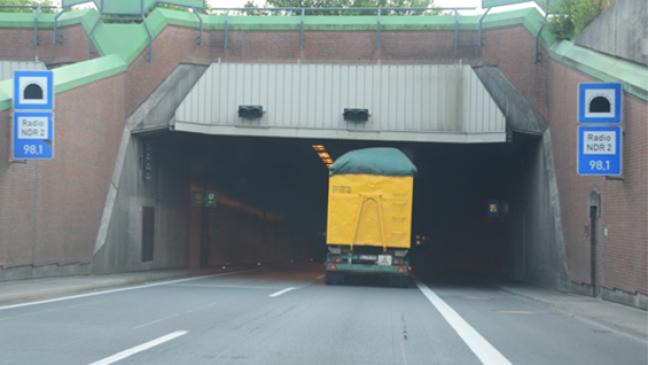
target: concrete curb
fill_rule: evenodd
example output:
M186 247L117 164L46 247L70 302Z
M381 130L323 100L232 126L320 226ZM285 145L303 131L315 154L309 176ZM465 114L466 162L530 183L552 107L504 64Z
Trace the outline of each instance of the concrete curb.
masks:
M548 305L554 309L569 316L583 320L590 321L614 331L624 334L645 342L648 342L648 328L644 331L639 331L634 328L620 324L620 323L608 320L599 316L589 314L582 311L573 310L570 305L560 304L537 295L533 295L516 289L516 288L495 284L496 287L505 292ZM621 304L610 302L606 302L599 300L601 304L605 305L624 306ZM618 308L624 310L641 311L640 309L632 308ZM568 294L560 293L566 295Z

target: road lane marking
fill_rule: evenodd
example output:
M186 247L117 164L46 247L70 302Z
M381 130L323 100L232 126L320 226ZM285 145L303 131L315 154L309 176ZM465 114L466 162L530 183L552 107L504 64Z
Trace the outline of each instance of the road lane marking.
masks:
M467 322L453 309L435 293L431 289L421 282L417 282L418 288L437 310L479 359L484 365L512 365L510 361L504 357L501 353L484 338Z
M407 365L408 363L405 349L404 345L404 341L401 340L400 343L401 354L403 362L403 364Z
M92 303L80 303L73 305L68 305L61 307L52 308L32 311L27 312L8 316L6 317L0 317L0 322L3 321L9 320L42 314L47 313L58 312L68 310L75 308L92 305Z
M319 275L315 278L318 279L323 279L325 275L323 274Z
M288 292L297 289L294 287L289 287L284 289L283 289L269 295L269 297L275 297L279 296Z
M61 297L37 301L0 306L0 311L36 305L45 304L63 301L95 296L116 293L120 292L153 287L190 281L236 274L254 271L258 271L258 269L254 269L250 270L245 270L214 274L193 277L173 280L157 282L148 284L112 289L93 292L75 295Z
M226 289L247 289L254 290L258 289L261 290L276 289L280 289L283 287L271 286L258 286L236 285L218 285L204 284L206 285L198 284L172 284L168 286L174 287L185 288L210 288L221 289L219 288Z
M166 335L145 343L125 350L113 355L97 361L88 365L108 365L122 360L138 353L152 348L179 337L187 334L189 332L183 330L179 331L176 331Z

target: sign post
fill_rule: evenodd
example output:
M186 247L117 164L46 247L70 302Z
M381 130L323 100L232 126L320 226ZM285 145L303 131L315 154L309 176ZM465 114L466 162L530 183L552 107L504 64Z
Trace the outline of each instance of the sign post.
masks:
M14 76L14 88L12 126L12 159L17 160L51 160L54 156L54 115L53 110L54 106L53 71L43 70L34 70L32 71L15 71Z
M616 176L622 175L622 140L621 136L622 132L620 126L578 126L578 174L589 176L593 175Z
M621 126L622 112L622 89L619 83L580 83L578 90L578 123L587 124L578 126L577 144L578 148L577 159L577 174L585 176L622 176L622 151L623 131Z
M622 98L621 97L621 85L617 83L580 83L579 88L578 97L579 101L578 106L578 123L607 124L617 124L621 123Z
M53 112L14 112L13 117L13 158L17 160L44 160L52 159L54 154L54 129Z

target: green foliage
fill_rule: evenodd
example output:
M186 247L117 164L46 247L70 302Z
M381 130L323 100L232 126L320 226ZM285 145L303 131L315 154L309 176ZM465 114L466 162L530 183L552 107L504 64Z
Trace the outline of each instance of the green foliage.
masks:
M374 8L379 7L384 8L388 7L409 8L427 8L432 6L434 0L267 0L267 5L272 7L319 8ZM310 11L307 15L373 15L373 11L369 13L360 11L354 12L347 11L339 12L323 11L319 12L315 11ZM409 11L392 11L388 13L403 15L421 13L420 11L407 10ZM382 13L387 15L387 12Z
M562 39L572 39L582 32L589 23L606 9L614 0L561 0L554 6L552 6L552 12L548 22L549 28L556 37Z
M33 0L0 0L0 5L25 5L36 6L39 4L39 1ZM0 12L33 12L33 9L25 8L0 8ZM44 0L40 2L40 6L51 6L53 5L51 0ZM53 12L53 9L42 9L42 12Z
M189 10L189 8L177 5L164 3L158 3L154 6L157 7L162 8L175 10L188 12Z
M260 11L256 10L252 10L258 8L252 0L248 0L244 5L245 10L246 9L250 9L244 14L253 16L262 15Z

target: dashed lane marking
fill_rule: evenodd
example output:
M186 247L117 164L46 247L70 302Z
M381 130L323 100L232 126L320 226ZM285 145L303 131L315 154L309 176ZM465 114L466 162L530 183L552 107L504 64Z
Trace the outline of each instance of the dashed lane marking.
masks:
M166 335L145 343L128 349L115 354L92 363L89 365L109 365L117 362L136 354L147 350L179 337L185 335L189 332L182 330L180 331L176 331Z
M268 296L270 297L277 297L284 294L288 292L297 289L294 287L290 287L283 289L273 293Z

